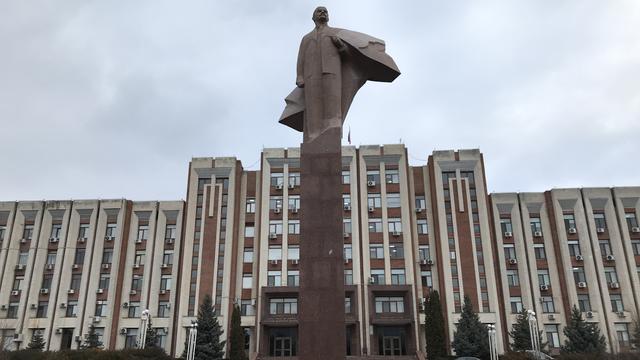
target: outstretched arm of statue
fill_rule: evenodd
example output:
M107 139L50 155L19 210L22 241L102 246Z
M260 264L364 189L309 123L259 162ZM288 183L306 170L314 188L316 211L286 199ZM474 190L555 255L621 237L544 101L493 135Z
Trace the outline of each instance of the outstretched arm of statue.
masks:
M305 39L303 38L301 42L297 60L296 86L301 88L304 87L304 49Z

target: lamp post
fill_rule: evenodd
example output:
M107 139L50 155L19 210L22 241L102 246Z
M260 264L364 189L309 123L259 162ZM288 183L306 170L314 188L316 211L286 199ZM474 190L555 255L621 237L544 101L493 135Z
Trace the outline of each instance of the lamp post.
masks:
M527 310L527 316L529 325L530 335L532 350L536 359L540 358L540 346L538 333L538 326L535 312L531 310Z
M189 334L187 347L187 351L186 360L194 360L197 335L197 322L192 322L191 326L189 330Z
M498 360L497 343L496 333L496 329L495 325L489 323L488 328L488 337L489 341L490 359L493 360Z
M138 349L144 349L146 340L147 332L149 317L149 311L150 310L146 309L142 312L140 324L138 345Z

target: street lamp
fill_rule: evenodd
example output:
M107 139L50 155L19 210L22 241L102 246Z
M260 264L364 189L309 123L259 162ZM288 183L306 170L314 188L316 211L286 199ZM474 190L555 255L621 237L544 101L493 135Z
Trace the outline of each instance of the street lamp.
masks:
M488 337L489 341L490 359L493 360L498 360L497 342L496 333L496 329L495 325L489 323L488 328Z
M145 346L147 333L149 317L149 311L150 310L146 309L142 312L139 331L138 349L144 349Z
M197 335L197 322L192 322L191 326L190 326L188 339L186 360L194 360Z
M538 326L534 310L527 310L527 317L529 325L530 335L532 350L536 359L540 358L540 350L539 335Z

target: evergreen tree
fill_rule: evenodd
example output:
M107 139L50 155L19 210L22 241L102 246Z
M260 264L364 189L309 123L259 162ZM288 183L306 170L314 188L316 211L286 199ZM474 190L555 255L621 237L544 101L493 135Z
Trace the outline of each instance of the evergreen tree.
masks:
M244 331L241 325L241 320L240 309L238 305L235 305L232 313L231 322L229 343L228 352L229 356L229 360L247 360L248 358L245 352L244 347Z
M640 321L637 317L634 321L633 326L631 338L631 343L633 347L637 350L640 349Z
M147 327L147 331L145 341L144 348L157 348L158 346L158 342L159 338L158 334L157 329L152 327L152 319L150 315L148 318Z
M82 349L95 349L102 348L103 344L102 343L99 339L99 337L93 324L89 325L89 330L84 342L81 346Z
M221 341L222 329L218 321L212 301L211 296L207 294L199 308L197 319L198 329L197 335L195 357L196 360L223 360L224 354L223 348L226 341Z
M574 304L569 323L564 329L563 331L566 337L565 344L562 348L562 351L566 353L586 353L603 354L606 350L606 341L604 336L600 334L600 329L596 323L587 323L582 317L580 310Z
M516 351L521 351L532 350L529 323L527 309L523 308L521 312L517 315L516 321L513 325L512 329L509 334L513 341L511 345L511 350ZM542 331L539 331L538 337L540 346L540 350L543 351L547 344L543 340Z
M447 356L447 347L445 333L445 325L438 291L434 290L430 292L425 304L425 334L427 359L432 360Z
M44 350L45 344L45 342L41 331L37 330L38 331L34 331L30 341L27 346L28 351L29 350L36 350L40 351Z
M484 359L489 358L490 354L489 349L488 334L488 330L487 326L480 322L478 315L473 309L470 298L465 295L463 307L460 319L456 325L456 329L452 346L458 357L463 356L467 356L476 357Z

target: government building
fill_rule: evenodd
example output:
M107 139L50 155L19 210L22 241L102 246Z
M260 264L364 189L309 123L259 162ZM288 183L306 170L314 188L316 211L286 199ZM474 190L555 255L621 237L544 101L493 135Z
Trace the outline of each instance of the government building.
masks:
M410 166L404 145L342 147L342 175L346 350L353 357L386 356L413 358L425 349L423 304L431 288L440 291L448 339L452 340L464 296L469 296L482 322L496 325L499 352L507 350L510 329L522 307L536 311L538 326L553 353L564 341L563 333L572 305L579 307L587 321L598 324L612 353L628 350L633 321L640 309L640 187L554 189L538 193L488 193L482 154L477 150L435 151L422 166ZM299 271L300 224L305 215L300 210L300 150L277 148L262 151L260 171L246 171L236 157L195 158L189 163L186 201L81 200L0 202L0 338L5 349L24 348L35 332L42 332L48 350L77 349L93 324L107 350L135 347L142 311L148 309L160 336L160 344L170 355L180 355L204 294L212 295L226 338L234 305L241 307L246 349L252 358L295 357L298 351L297 322Z

